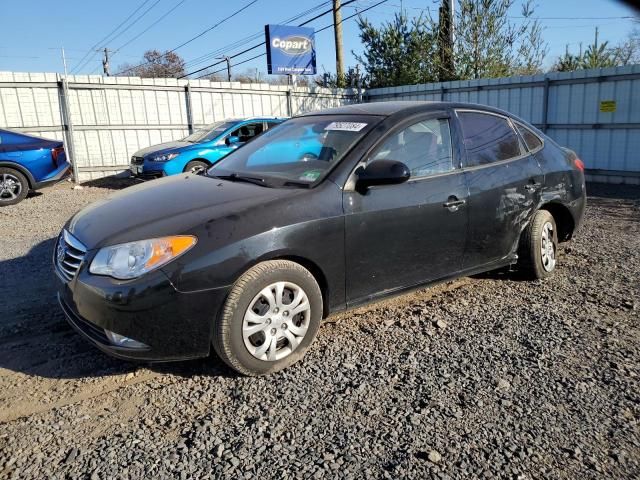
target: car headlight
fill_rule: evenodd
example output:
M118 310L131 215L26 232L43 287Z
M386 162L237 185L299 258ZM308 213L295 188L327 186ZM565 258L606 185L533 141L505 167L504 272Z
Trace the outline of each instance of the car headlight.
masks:
M167 154L163 154L155 156L154 155L151 159L152 161L161 162L165 162L171 160L179 155L179 153L169 153Z
M123 280L132 279L163 266L187 251L196 244L197 238L193 236L170 236L166 237L144 240L127 243L101 248L93 259L89 269L90 273L98 275L104 275Z

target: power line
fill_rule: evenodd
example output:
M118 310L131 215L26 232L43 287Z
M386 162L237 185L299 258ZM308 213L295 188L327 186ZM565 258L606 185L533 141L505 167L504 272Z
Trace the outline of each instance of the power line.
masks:
M134 41L144 34L165 18L185 2L187 0L182 0L172 8L169 10L154 22L141 32L119 47L112 53L116 54L122 49L127 46Z
M298 26L303 26L323 16L333 12L333 8L331 8L299 24ZM225 60L219 61L194 71L188 73L178 78L183 78L203 71L214 66L221 64ZM243 54L265 45L265 41L262 42L233 55L229 56L230 59L235 58ZM358 0L349 0L342 5L344 6L353 3ZM236 64L238 65L247 62L245 61Z
M114 33L140 10L145 4L149 2L149 0L144 0L144 2L137 8L122 22L105 37L91 47L85 54L80 62L84 61L87 56L99 46L102 41L110 36Z
M600 20L623 19L635 19L639 17L631 16L605 17L551 17L515 16L508 16L508 18L519 19L545 20Z
M114 40L131 28L135 24L160 2L160 0L156 0L151 6L144 11L130 23L121 31L117 33L119 29L123 26L139 11L151 0L145 0L142 4L108 35L104 37L93 46L91 48L87 55L91 55L91 50L95 49L103 43L106 43ZM96 55L95 54L84 62L80 62L77 66L73 68L71 73L79 70L85 66Z
M387 2L389 0L382 0L377 3L370 6L342 19L342 24L346 21L378 6ZM255 56L232 65L232 67L238 66L266 55L266 52ZM333 27L333 23L330 24L315 31L316 34ZM210 75L223 71L225 69L221 69L216 71L207 73L195 78L202 78L203 76ZM344 6L348 3L346 3L341 6ZM266 42L264 42L260 45L262 45ZM253 48L257 48L259 45ZM303 26L304 24L298 25ZM332 10L329 11L332 12Z
M174 48L161 55L164 56L177 50L199 38L210 31L216 28L228 20L237 15L249 7L257 2L259 0L252 0L250 3L237 10L228 16L224 18L212 26L206 29L190 39L186 41ZM129 67L117 73L116 75L120 75L124 73L149 64L151 62L142 62L144 63L135 66Z

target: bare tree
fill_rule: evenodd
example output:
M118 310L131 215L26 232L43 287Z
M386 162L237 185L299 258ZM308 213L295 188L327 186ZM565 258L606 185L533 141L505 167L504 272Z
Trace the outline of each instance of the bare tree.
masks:
M137 76L149 78L176 78L185 75L185 61L179 55L174 52L168 52L162 53L155 49L144 52L143 61L140 65L132 66L125 64L120 66L119 71L124 72L129 76Z

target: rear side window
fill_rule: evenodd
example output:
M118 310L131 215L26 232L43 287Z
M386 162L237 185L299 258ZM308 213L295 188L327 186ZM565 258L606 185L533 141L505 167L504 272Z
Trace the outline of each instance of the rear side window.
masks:
M529 151L532 151L536 150L542 146L542 142L539 137L535 134L529 129L520 123L514 122L518 131L523 139Z
M467 154L467 162L468 166L482 165L513 158L522 155L520 143L515 132L504 117L477 112L457 112L461 124L465 147Z

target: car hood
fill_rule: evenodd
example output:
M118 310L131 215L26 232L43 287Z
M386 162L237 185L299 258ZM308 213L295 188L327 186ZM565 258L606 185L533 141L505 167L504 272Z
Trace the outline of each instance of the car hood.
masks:
M238 216L248 209L265 206L272 201L303 194L306 190L269 188L247 183L226 181L211 177L187 174L181 174L147 182L122 190L88 206L76 214L66 225L67 230L90 250L104 246L157 237L187 233L195 227L222 217Z
M133 156L144 157L150 154L160 154L169 152L178 149L192 146L197 144L184 141L173 141L171 142L167 142L155 145L145 148L139 150L134 153Z

